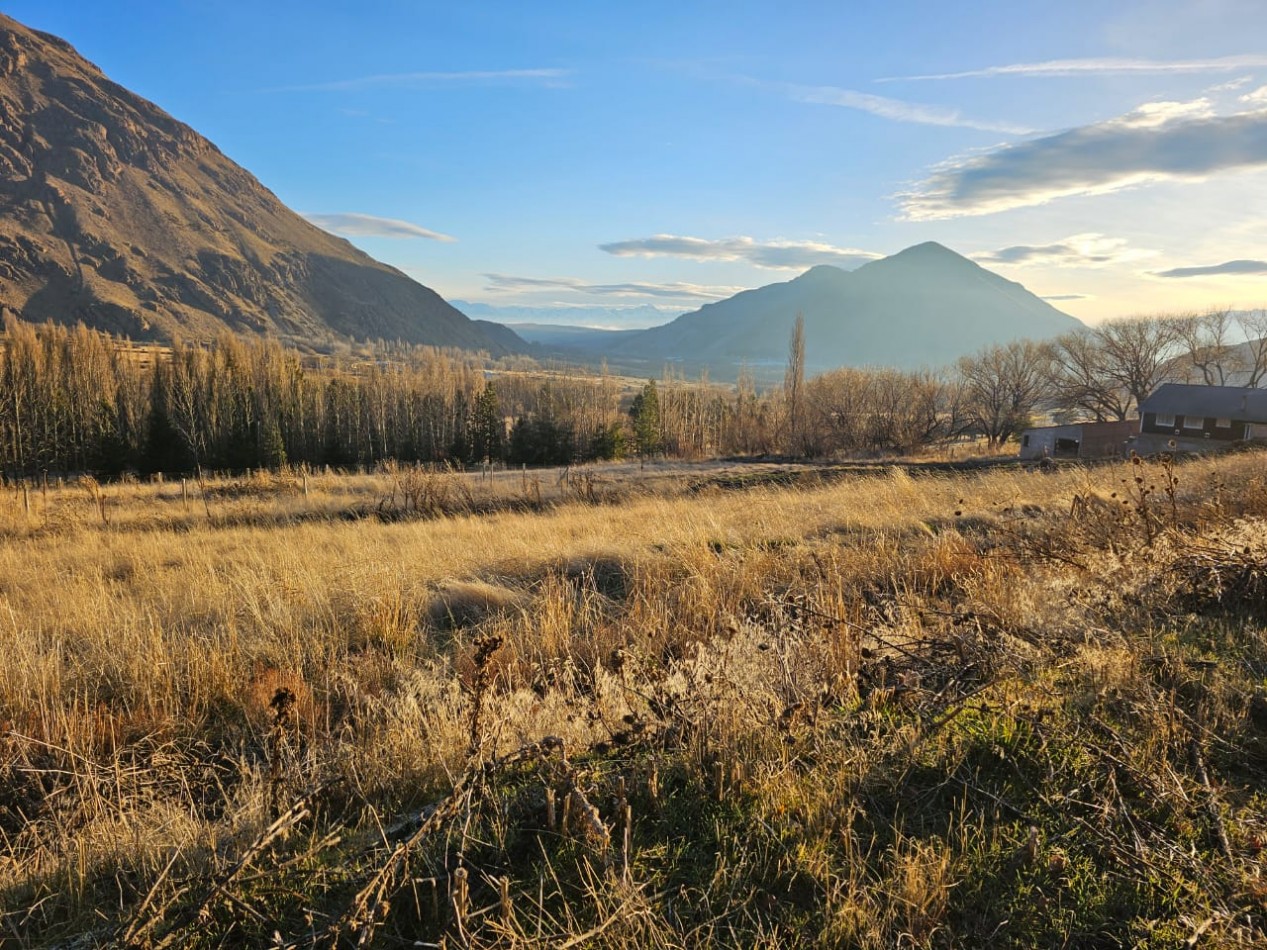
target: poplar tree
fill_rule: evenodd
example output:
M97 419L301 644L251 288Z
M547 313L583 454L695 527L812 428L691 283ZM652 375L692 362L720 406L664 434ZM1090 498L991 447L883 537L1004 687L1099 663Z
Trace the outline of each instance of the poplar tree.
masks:
M787 409L788 431L787 449L796 454L804 454L807 447L805 443L804 397L805 369L805 343L803 315L797 314L789 342L789 353L784 382L784 396Z
M497 392L493 383L488 382L476 399L473 410L471 444L473 461L486 463L501 460L504 456L505 428Z
M633 425L636 448L641 459L660 451L662 442L661 435L661 415L658 391L654 380L649 380L634 399L630 409L630 415Z

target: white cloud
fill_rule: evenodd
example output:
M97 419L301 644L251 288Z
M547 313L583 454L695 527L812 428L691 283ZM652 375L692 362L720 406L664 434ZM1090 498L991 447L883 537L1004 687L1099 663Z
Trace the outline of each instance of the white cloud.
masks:
M310 91L350 91L370 88L511 83L533 83L554 86L561 85L571 74L571 70L554 68L453 71L452 72L430 71L408 72L372 75L332 81L278 87L268 91L281 92Z
M1008 134L1026 134L1032 130L1009 123L978 120L963 116L958 109L909 102L833 86L788 85L786 90L795 101L843 107L865 112L895 121L949 127L959 127Z
M1135 128L1158 128L1172 121L1212 116L1214 112L1211 102L1206 97L1185 102L1181 101L1156 101L1143 104L1118 119L1124 127Z
M1046 267L1100 267L1132 262L1155 256L1157 252L1149 250L1130 248L1126 239L1108 237L1099 233L1091 232L1073 235L1045 245L1017 245L971 255L974 260L985 265L1028 266L1037 264ZM1065 297L1059 299L1081 299Z
M1087 299L1091 299L1092 295L1075 293L1045 295L1040 298L1047 301L1073 301Z
M1267 105L1267 86L1262 86L1240 97L1241 102L1258 105Z
M455 238L406 221L358 213L336 213L330 214L302 213L303 217L318 227L335 234L352 237L377 237L399 239L425 239L443 242L455 242Z
M1228 92L1237 90L1253 82L1254 78L1252 75L1246 75L1231 80L1208 87L1205 91L1212 93Z
M571 291L588 295L645 298L703 299L708 300L725 299L747 288L742 287L703 285L680 282L660 283L634 282L607 284L590 283L576 278L537 278L488 273L483 275L489 282L487 290L494 292Z
M1200 181L1220 173L1267 167L1267 108L1220 116L1211 114L1206 99L1188 103L1151 103L1117 118L956 159L935 168L930 176L899 197L907 220L928 220L987 214L1015 208L1042 205L1064 196L1105 194L1139 184L1170 180Z
M1154 275L1166 278L1183 278L1209 276L1238 275L1262 275L1267 274L1267 261L1253 260L1232 260L1220 264L1180 267L1158 272Z
M711 261L743 261L761 268L798 270L821 264L830 264L850 270L882 255L876 253L811 241L760 241L744 236L715 240L666 234L659 234L652 237L608 243L598 246L606 253L624 257L675 257Z
M1184 60L1157 60L1122 58L1089 58L1054 60L1034 63L1020 63L992 66L956 72L889 77L877 80L881 82L944 80L968 78L989 78L1003 76L1068 77L1087 75L1128 75L1221 72L1267 67L1267 56L1255 54Z

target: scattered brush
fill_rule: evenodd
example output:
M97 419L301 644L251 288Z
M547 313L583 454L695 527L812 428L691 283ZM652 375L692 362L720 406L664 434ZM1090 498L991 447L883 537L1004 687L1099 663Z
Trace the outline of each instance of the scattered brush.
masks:
M304 475L286 470L276 471L261 470L239 478L210 480L199 477L200 489L204 498L221 501L245 499L272 499L304 495Z
M82 475L79 480L80 485L87 493L95 508L103 526L108 528L110 524L110 519L108 507L109 503L101 484L91 475Z
M419 463L404 465L391 459L379 466L381 473L387 476L389 487L387 492L378 502L376 513L381 520L390 520L406 517L436 517L447 515L471 513L477 509L471 482L450 465L426 465Z
M1177 553L1170 569L1175 579L1181 604L1189 610L1243 613L1249 616L1263 616L1267 609L1267 522L1238 522L1225 531L1205 536L1186 545Z

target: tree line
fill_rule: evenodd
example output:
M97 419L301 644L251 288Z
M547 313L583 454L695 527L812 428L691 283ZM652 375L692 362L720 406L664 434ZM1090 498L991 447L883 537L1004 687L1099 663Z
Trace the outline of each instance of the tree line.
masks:
M108 477L127 472L183 472L277 467L286 463L348 467L380 462L559 464L632 456L822 455L899 453L969 434L999 447L1045 411L1067 420L1128 419L1157 384L1168 381L1259 386L1267 376L1267 314L1214 310L1190 316L1137 318L1106 323L1044 342L1018 341L985 348L944 371L844 367L806 379L804 327L796 321L783 387L760 390L747 371L732 386L665 376L633 393L610 375L551 375L520 368L492 373L474 356L426 347L385 347L316 364L276 343L225 336L206 344L140 350L93 330L6 320L0 356L0 470L12 474L89 472Z
M144 473L267 468L289 463L346 467L386 461L466 463L507 458L513 442L523 461L554 461L602 454L604 445L594 432L620 413L613 394L577 378L522 384L512 377L499 388L489 383L480 359L426 347L337 359L312 367L299 354L271 341L254 341L226 335L205 346L175 343L161 350L135 348L84 327L38 326L7 320L0 357L0 468L11 474L84 471L111 477L131 470ZM517 419L508 438L506 412Z
M209 343L140 348L82 326L34 325L9 317L0 340L0 471L11 476L86 472L110 478L128 472L237 471L297 464L355 467L387 460L465 465L493 462L552 466L636 454L696 457L732 451L771 451L776 444L767 401L749 380L733 389L666 376L632 412L627 384L609 375L548 374L520 365L491 372L477 356L425 347L378 346L366 352L316 360L274 343L225 335Z

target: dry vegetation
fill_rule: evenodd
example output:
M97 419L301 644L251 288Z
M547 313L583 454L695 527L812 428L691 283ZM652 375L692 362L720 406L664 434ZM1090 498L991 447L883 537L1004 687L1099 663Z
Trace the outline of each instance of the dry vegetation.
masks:
M0 497L0 941L26 946L1033 946L1237 946L1264 942L1267 743L1267 482L1260 453L1184 463L916 475L899 468L787 485L695 478L692 491L639 487L633 470L543 485L540 474L504 473L501 483L410 469L345 479L294 473L202 485L77 485Z

